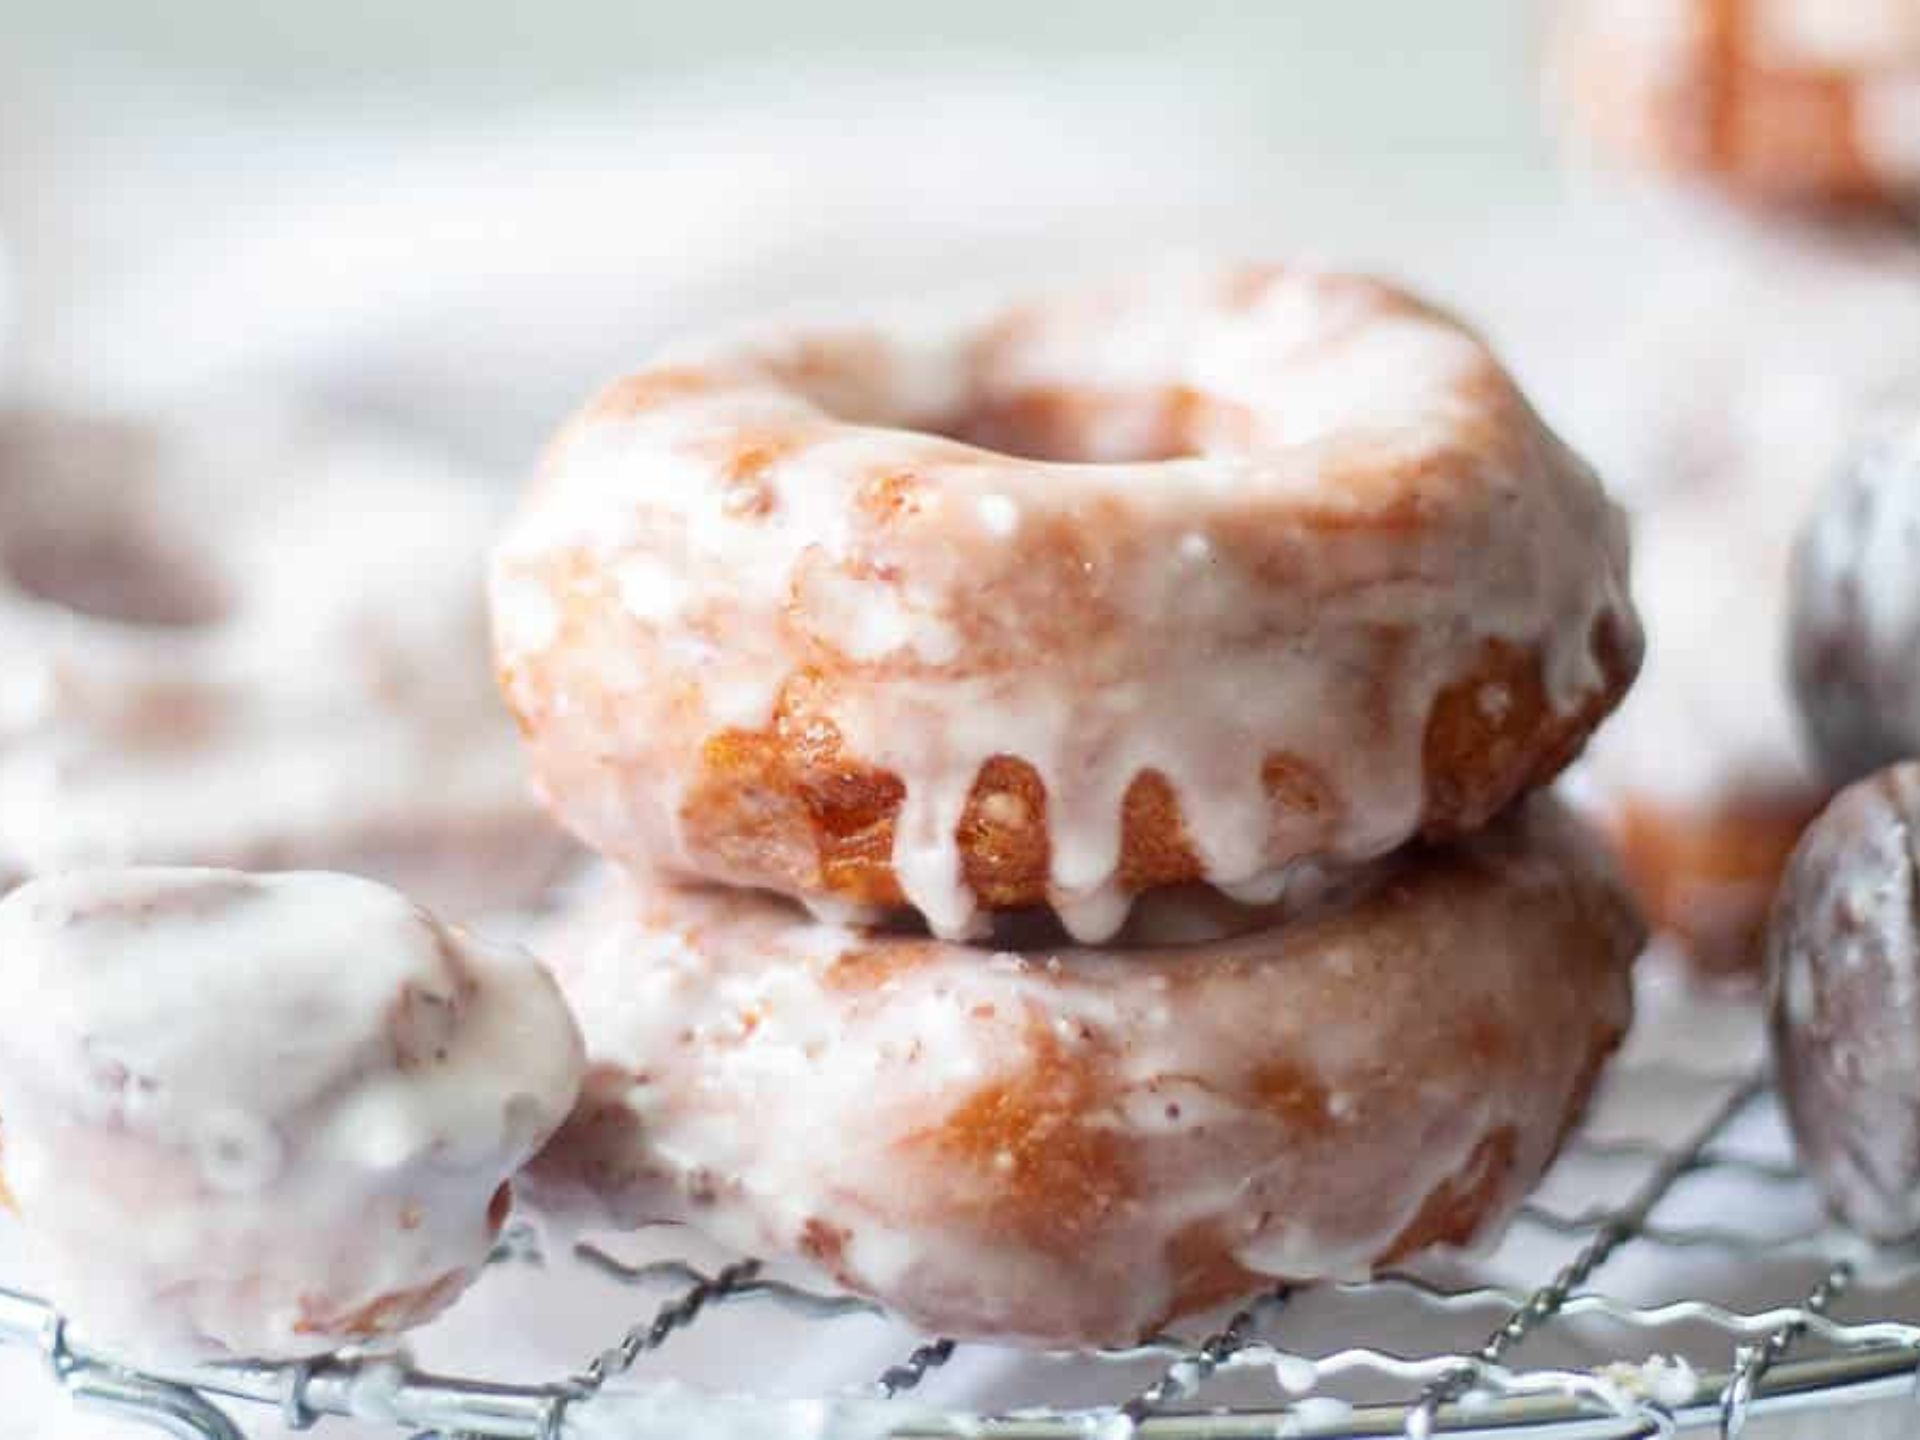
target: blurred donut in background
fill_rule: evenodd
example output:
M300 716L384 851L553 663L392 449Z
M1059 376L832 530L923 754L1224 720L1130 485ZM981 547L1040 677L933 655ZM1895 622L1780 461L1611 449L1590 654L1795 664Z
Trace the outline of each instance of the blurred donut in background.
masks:
M453 913L509 904L548 880L565 850L529 802L511 729L489 683L481 589L483 551L495 523L495 500L481 483L385 438L237 408L164 420L28 409L0 411L0 817L0 865L17 877L78 866L133 863L341 869L386 879Z
M1690 177L1742 196L1774 201L1878 204L1920 192L1920 5L1911 0L1578 0L1566 7L1556 44L1555 96L1570 140L1607 164Z
M776 890L834 908L911 906L947 939L973 933L988 912L1049 904L1082 942L1110 937L1143 890L1197 880L1272 899L1301 867L1361 863L1409 841L1468 833L1564 768L1631 683L1639 655L1622 516L1593 474L1551 433L1476 334L1408 293L1363 276L1283 265L1165 269L987 308L935 306L689 344L607 390L564 429L496 554L493 577L497 660L543 798L585 844L624 867Z
M1876 405L1920 369L1920 247L1880 225L1757 224L1742 214L1685 205L1625 211L1638 235L1616 226L1639 269L1617 263L1610 315L1598 303L1559 341L1538 333L1517 342L1523 377L1546 397L1549 417L1612 479L1633 517L1634 593L1648 630L1648 660L1638 685L1590 751L1593 794L1657 929L1678 940L1704 971L1753 975L1759 937L1780 871L1801 829L1831 792L1805 753L1788 675L1788 576L1793 545L1806 516L1844 467Z

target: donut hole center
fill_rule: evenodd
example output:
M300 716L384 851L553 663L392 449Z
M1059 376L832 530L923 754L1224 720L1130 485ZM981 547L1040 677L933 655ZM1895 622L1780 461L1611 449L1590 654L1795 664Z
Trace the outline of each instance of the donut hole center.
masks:
M221 622L231 612L231 601L204 559L138 530L81 529L28 532L7 539L0 560L13 582L31 598L82 615L130 627L176 630L206 628Z
M972 397L961 411L926 427L932 432L1012 457L1046 463L1089 464L1155 463L1189 458L1241 444L1251 425L1243 407L1223 404L1190 387L1175 385L1128 389L1048 385L986 391Z

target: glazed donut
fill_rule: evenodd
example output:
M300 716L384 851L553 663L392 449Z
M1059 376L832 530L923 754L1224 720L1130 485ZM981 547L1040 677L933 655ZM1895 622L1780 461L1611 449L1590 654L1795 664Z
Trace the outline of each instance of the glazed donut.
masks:
M1558 47L1558 88L1570 127L1582 141L1607 159L1711 180L1733 192L1773 199L1876 203L1920 191L1920 6L1909 0L1582 0L1570 6Z
M495 561L493 595L498 666L545 796L567 826L620 865L798 894L831 914L910 905L943 937L978 934L983 912L1051 903L1074 935L1092 942L1113 934L1140 890L1201 879L1270 901L1298 862L1363 861L1410 839L1471 831L1566 763L1634 675L1641 638L1627 595L1625 525L1590 473L1546 428L1477 337L1382 282L1292 268L1173 275L1016 308L809 329L681 353L610 388L562 433Z
M516 745L487 673L481 566L497 517L484 488L416 455L358 437L321 437L288 420L214 413L167 425L120 418L19 411L0 417L0 867L23 875L94 864L142 863L335 868L378 875L452 911L508 901L549 877L565 847L527 795Z
M50 1297L93 1343L123 1355L173 1360L226 1357L296 1358L388 1336L429 1319L458 1297L487 1258L511 1202L508 1179L570 1111L582 1076L581 1039L549 975L523 951L487 947L441 925L398 893L353 877L312 873L260 877L207 869L80 871L27 883L0 905L0 1108L7 1187L44 1265Z
M1920 885L1913 835L1920 824L1920 764L1908 762L1888 768L1844 791L1810 828L1788 871L1772 923L1769 948L1774 1050L1779 1085L1800 1156L1837 1214L1868 1235L1884 1241L1907 1241L1920 1234L1920 913L1915 901Z
M777 897L618 880L566 920L544 950L586 1031L590 1073L579 1109L522 1178L530 1204L582 1225L684 1221L743 1251L798 1254L933 1333L1073 1346L1133 1342L1168 1320L1254 1290L1268 1280L1352 1276L1430 1247L1467 1245L1495 1231L1544 1169L1630 1018L1629 970L1642 932L1612 872L1565 813L1541 800L1458 846L1404 851L1281 911L1240 908L1211 891L1160 891L1137 905L1120 949L978 949L902 933L870 934L810 920Z

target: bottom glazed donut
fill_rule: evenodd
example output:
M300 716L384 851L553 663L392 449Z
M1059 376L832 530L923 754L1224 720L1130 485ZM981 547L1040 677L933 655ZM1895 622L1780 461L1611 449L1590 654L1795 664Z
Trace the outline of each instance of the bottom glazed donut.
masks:
M1069 1346L1131 1343L1169 1320L1280 1280L1354 1276L1431 1246L1468 1244L1491 1235L1544 1170L1630 1020L1630 967L1643 933L1621 886L1583 828L1548 801L1459 846L1408 852L1337 884L1285 917L1177 891L1150 899L1114 948L975 948L909 935L864 933L810 920L783 901L746 893L610 881L562 921L545 948L588 1038L590 1075L580 1106L523 1178L523 1194L554 1217L586 1226L685 1221L742 1250L797 1254L933 1333Z

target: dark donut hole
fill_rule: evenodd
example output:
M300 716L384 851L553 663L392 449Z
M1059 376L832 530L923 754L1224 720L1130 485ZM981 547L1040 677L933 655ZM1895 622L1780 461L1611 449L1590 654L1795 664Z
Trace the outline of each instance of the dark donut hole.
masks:
M1053 387L1030 387L977 397L965 411L922 427L934 433L1013 457L1048 463L1152 463L1194 457L1238 435L1251 422L1240 407L1225 405L1185 386L1169 386L1135 390Z
M1091 354L1084 377L1031 379L1024 352L1029 340L1022 325L990 330L968 349L963 382L940 409L931 409L912 366L900 367L891 349L866 333L817 334L769 363L771 376L835 418L849 425L904 429L955 440L1017 459L1060 464L1147 464L1254 450L1260 439L1260 420L1245 402L1184 382L1170 361L1166 377L1117 378Z
M1014 458L1046 463L1087 464L1154 463L1252 447L1256 421L1246 406L1179 383L1122 386L996 383L984 374L947 410L928 413L898 391L892 378L873 369L871 357L855 344L844 354L824 343L803 361L777 370L779 378L831 415L848 424L900 428L954 440Z
M124 625L160 629L191 629L215 625L230 613L232 603L205 562L133 531L105 532L76 530L19 534L5 540L0 561L15 584L33 598L84 615Z

